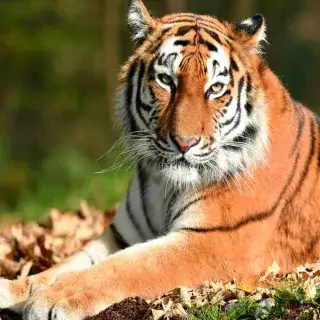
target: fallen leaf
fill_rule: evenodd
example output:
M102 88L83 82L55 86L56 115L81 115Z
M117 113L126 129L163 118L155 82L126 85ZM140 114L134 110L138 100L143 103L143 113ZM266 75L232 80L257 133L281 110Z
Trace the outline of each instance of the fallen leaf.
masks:
M159 310L151 309L152 316L152 320L158 320L164 317L165 313L163 310Z

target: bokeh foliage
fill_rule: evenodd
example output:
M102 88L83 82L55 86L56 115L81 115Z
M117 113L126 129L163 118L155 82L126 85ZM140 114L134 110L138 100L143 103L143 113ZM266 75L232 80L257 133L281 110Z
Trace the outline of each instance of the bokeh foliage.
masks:
M100 207L105 207L118 200L123 192L130 177L130 171L125 167L99 175L94 173L110 166L121 152L121 147L96 162L97 158L110 148L119 136L119 128L113 115L113 98L116 87L118 67L130 53L131 47L125 21L126 0L92 0L88 1L68 0L16 0L12 1L0 1L0 146L0 213L17 212L27 218L36 218L52 206L75 209L82 198ZM320 12L319 0L293 0L271 1L245 0L146 0L146 4L156 16L175 11L192 11L215 15L235 22L260 11L266 17L268 24L268 36L270 44L266 49L269 63L296 98L304 102L315 110L320 110L319 72L320 68L320 31L317 23Z

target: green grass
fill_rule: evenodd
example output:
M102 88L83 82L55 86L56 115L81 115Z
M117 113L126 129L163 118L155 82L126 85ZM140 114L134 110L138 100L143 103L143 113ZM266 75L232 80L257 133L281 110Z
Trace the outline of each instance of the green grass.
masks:
M221 309L219 306L214 306L210 307L207 307L200 310L196 311L194 315L190 315L189 320L214 320L223 319L225 318Z
M229 310L227 317L228 320L235 320L240 319L245 316L254 316L256 308L257 308L257 303L251 300L247 299L242 299L244 300L241 300Z
M230 307L229 311L227 312L220 306L215 306L207 307L195 312L194 314L190 316L189 320L236 320L241 319L246 316L254 316L257 307L257 303L247 298L242 300Z
M278 288L274 297L275 301L275 306L270 310L270 314L275 317L283 317L287 315L290 308L299 306L300 305L306 303L310 302L309 301L305 299L304 294L302 288L298 288L291 286L290 287L284 288Z
M263 308L256 302L247 297L244 298L230 307L226 308L221 305L217 305L207 306L197 310L193 310L187 320L239 320L247 318L253 319L257 308L259 307L260 311L259 315L259 319L263 320L266 319L288 319L307 320L314 319L316 310L319 308L320 289L317 290L317 296L312 300L306 298L302 288L297 284L296 286L292 285L286 287L282 286L277 287L273 296L275 304L271 309ZM300 315L294 316L291 311L295 310L299 310Z
M111 207L120 200L126 189L132 174L132 169L128 171L126 166L106 172L97 173L111 166L110 164L103 164L103 162L113 162L112 160L104 159L98 162L94 159L90 159L80 154L74 150L66 149L57 149L40 166L36 173L29 169L17 171L16 168L12 168L12 173L7 169L8 178L1 182L0 178L0 191L3 190L2 195L8 194L6 198L0 199L0 213L1 221L9 220L18 217L26 221L37 220L41 219L46 216L50 208L56 208L62 210L76 210L80 207L80 202L84 200L99 209L103 210ZM8 200L15 197L11 204ZM121 160L113 160L119 163Z

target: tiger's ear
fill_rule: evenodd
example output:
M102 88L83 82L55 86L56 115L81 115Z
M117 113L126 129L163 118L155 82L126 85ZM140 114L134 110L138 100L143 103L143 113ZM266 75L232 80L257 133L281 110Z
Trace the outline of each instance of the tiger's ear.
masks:
M141 0L130 0L128 7L127 18L128 25L132 33L133 40L140 42L144 40L148 35L156 26L156 22L147 9Z
M260 14L256 14L250 18L235 24L234 29L237 40L243 44L252 52L258 53L258 54L262 52L263 46L267 42L266 37L266 25L264 17Z

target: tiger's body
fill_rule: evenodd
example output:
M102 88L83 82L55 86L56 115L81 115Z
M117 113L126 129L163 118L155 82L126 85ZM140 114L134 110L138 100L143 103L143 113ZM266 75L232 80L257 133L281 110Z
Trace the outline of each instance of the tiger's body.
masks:
M0 307L8 307L23 313L24 319L81 319L99 312L111 304L130 296L152 298L181 285L195 286L206 280L226 280L260 274L275 260L285 271L307 261L316 260L320 255L320 180L320 144L319 125L314 114L293 99L264 61L260 53L265 37L265 26L262 16L255 16L236 25L224 23L212 17L189 14L177 14L158 19L152 18L140 0L132 0L129 6L129 23L139 47L122 69L119 96L119 113L122 118L129 149L137 161L136 173L111 226L100 238L94 240L65 262L41 274L11 282L4 279L0 281Z

